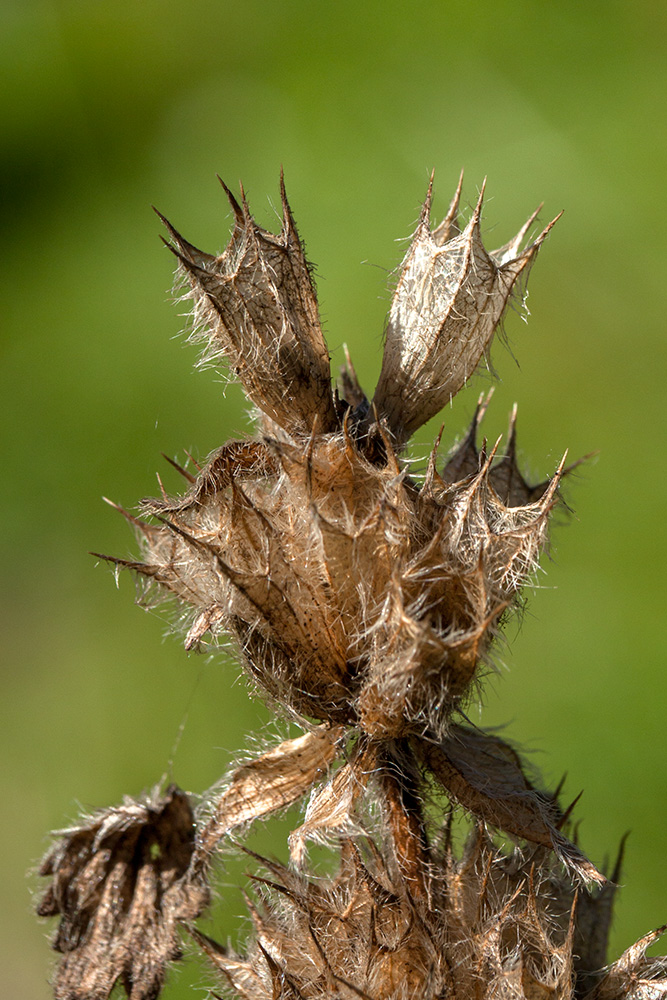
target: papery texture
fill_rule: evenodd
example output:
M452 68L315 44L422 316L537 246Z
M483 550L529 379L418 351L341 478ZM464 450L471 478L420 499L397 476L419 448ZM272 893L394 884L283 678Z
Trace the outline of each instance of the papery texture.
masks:
M462 231L458 222L460 184L445 221L433 231L430 224L431 187L410 246L402 265L388 320L382 369L374 398L377 412L385 417L396 441L401 445L423 424L441 410L464 385L486 353L517 285L524 279L553 222L523 251L521 245L534 216L504 248L490 253L485 250L480 229L483 189L469 223Z

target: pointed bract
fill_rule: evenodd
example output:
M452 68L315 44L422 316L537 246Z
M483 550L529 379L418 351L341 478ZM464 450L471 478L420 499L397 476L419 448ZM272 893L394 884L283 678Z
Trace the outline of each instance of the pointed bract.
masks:
M316 414L323 431L334 430L338 424L331 386L329 358L321 329L313 281L281 181L283 221L280 233L274 235L258 226L250 214L244 198L242 209L226 188L235 216L234 230L226 250L218 257L202 253L182 238L165 219L172 241L169 245L175 254L193 306L193 340L204 343L203 363L215 363L223 357L242 383L249 398L275 422L289 431L309 433Z
M524 284L530 267L551 226L547 227L524 251L518 250L526 228L497 255L487 253L482 242L480 226L484 188L480 196L470 221L461 233L456 225L460 188L442 226L432 231L429 220L430 195L406 256L402 264L388 319L382 369L373 401L381 418L385 419L398 446L403 446L418 428L441 410L465 384L487 352L519 280Z

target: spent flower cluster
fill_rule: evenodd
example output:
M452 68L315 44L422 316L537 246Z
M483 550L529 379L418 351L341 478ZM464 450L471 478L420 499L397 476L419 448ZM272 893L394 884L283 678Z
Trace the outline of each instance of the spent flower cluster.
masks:
M282 226L277 234L264 230L225 186L235 220L229 244L219 257L197 250L163 218L205 364L224 360L256 409L256 434L221 446L195 474L177 466L189 484L183 494L143 500L141 517L119 509L136 531L140 552L136 560L109 560L138 574L143 602L175 597L190 650L232 635L252 681L302 732L238 766L199 801L174 786L88 817L58 836L40 871L51 879L38 912L61 918L53 946L63 955L53 983L57 1000L105 1000L118 983L132 1000L156 998L187 937L208 956L224 987L243 1000L511 998L518 1000L652 1000L667 993L667 963L644 955L659 933L651 933L606 967L606 942L620 861L608 880L568 835L569 809L537 782L513 744L470 723L464 712L490 664L493 642L537 568L566 467L564 458L548 482L528 484L517 464L514 410L505 444L477 443L489 397L480 400L468 433L444 458L437 437L424 476L417 480L403 452L412 434L447 405L484 360L511 300L524 294L528 272L553 223L527 243L535 214L503 248L488 252L480 234L483 190L466 226L459 221L460 183L443 222L431 224L431 186L398 277L388 319L380 377L372 399L362 389L349 356L334 389L312 276L281 180ZM208 938L194 923L208 904L215 859L231 834L308 796L303 822L289 837L290 864L259 858L267 875L254 877L256 899L248 904L255 929L243 955ZM325 879L310 871L306 846L316 840L338 851L338 871ZM470 819L465 847L455 850L451 822L458 811Z

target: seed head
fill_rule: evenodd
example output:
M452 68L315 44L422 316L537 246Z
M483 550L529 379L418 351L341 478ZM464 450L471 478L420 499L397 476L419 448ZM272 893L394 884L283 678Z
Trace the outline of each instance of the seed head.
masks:
M662 929L643 938L606 968L606 941L621 858L608 881L567 834L572 806L564 809L510 742L473 726L462 710L490 660L492 643L538 565L565 468L563 459L551 480L531 486L516 462L516 407L504 446L476 442L488 400L481 399L463 441L442 457L439 434L422 477L412 476L404 451L412 433L450 401L484 359L514 292L522 294L529 269L551 226L522 249L534 215L504 248L488 253L481 239L481 195L466 227L459 223L460 184L443 223L430 227L431 188L398 279L390 311L380 379L370 403L348 358L334 390L313 282L281 180L283 224L278 235L264 231L227 190L235 221L229 245L218 258L198 250L165 221L206 363L225 359L257 410L256 434L218 447L195 476L174 463L189 483L182 496L144 500L145 520L120 509L136 530L142 556L112 563L135 571L147 585L143 599L172 595L183 614L187 650L231 633L254 680L303 732L239 764L195 806L176 787L102 812L59 834L40 871L52 879L38 912L61 919L53 946L63 955L55 982L56 1000L106 1000L117 983L132 1000L153 1000L160 994L167 964L180 956L179 929L188 931L240 1000L647 1000L667 995L666 960L645 958ZM207 903L215 855L229 835L310 795L302 822L289 836L290 867L259 857L267 876L255 876L256 899L248 902L255 930L243 955L222 947L192 925ZM333 877L308 874L308 844L313 841L336 845L341 865ZM455 810L473 819L463 851L452 846Z
M301 716L357 727L370 736L399 737L420 731L441 735L488 657L490 642L536 568L563 465L549 483L528 487L515 464L514 417L506 451L477 449L475 435L484 408L480 407L465 441L444 461L435 446L424 481L414 479L400 453L408 438L461 388L487 350L518 280L525 275L550 227L524 250L519 249L532 218L508 246L489 255L480 236L481 195L469 224L461 231L458 222L459 187L444 223L430 229L431 189L399 277L389 319L382 371L370 405L348 361L338 392L333 392L311 276L281 181L283 224L278 236L262 230L226 188L236 220L228 248L217 258L197 250L166 222L194 313L196 340L205 342L204 360L225 357L259 411L259 434L251 441L226 443L211 456L184 496L143 501L145 511L158 517L157 524L136 521L143 559L116 563L133 569L190 608L186 647L196 647L206 635L234 634L254 678L279 703Z

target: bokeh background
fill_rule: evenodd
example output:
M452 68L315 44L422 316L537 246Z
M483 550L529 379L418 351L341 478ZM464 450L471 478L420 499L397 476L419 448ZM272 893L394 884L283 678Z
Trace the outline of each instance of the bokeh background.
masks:
M493 359L500 378L486 426L490 438L503 429L513 401L520 401L519 443L527 468L538 478L552 472L566 446L573 457L599 449L568 489L575 516L555 530L552 554L520 628L510 628L501 673L490 685L481 718L536 751L535 762L551 782L568 772L567 793L581 791L579 841L599 864L632 829L613 933L614 952L667 919L667 813L664 494L665 250L665 7L650 0L424 2L161 0L4 0L0 4L0 153L2 168L2 597L2 795L0 911L4 991L15 1000L48 998L52 955L30 908L39 880L25 874L47 847L46 831L74 819L80 809L109 805L149 787L165 773L195 793L214 783L251 734L267 735L267 712L248 695L233 659L187 656L160 616L136 609L129 577L115 590L112 574L87 554L89 549L127 555L133 548L125 523L99 499L104 494L129 507L156 490L156 468L172 490L179 484L159 452L182 458L186 448L199 457L248 427L243 400L213 372L194 372L195 351L178 338L184 322L169 297L172 260L159 242L153 202L194 242L208 250L223 249L230 218L215 172L232 185L242 178L258 222L275 227L279 164L283 163L292 207L317 270L322 315L335 366L346 341L368 390L376 379L391 278L413 229L432 167L436 168L434 216L445 212L462 166L466 172L464 203L470 205L488 174L485 226L489 246L503 244L542 199L544 221L566 209L531 274L528 327L511 313L506 324L510 349L497 342ZM224 872L214 934L236 942L243 933L243 861L231 860ZM476 380L445 414L447 444L461 432L486 381ZM169 980L168 999L205 994L208 972L191 962ZM284 858L289 817L260 829L252 844ZM425 452L435 427L422 432L415 452Z

